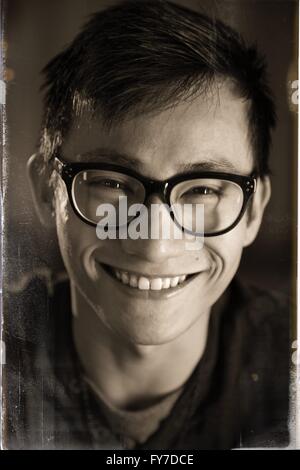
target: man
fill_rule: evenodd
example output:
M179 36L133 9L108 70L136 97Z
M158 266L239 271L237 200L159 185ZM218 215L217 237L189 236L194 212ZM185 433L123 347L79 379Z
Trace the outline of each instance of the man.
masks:
M7 424L7 446L21 448L62 448L225 449L249 446L283 446L288 444L288 308L280 296L242 286L235 278L243 250L255 240L271 192L268 161L271 131L275 123L274 106L265 76L265 68L256 50L247 47L236 33L222 23L168 2L154 1L130 1L95 15L69 47L51 61L45 69L45 104L39 152L30 158L28 167L35 205L43 225L56 227L59 244L69 281L56 284L53 294L48 299L43 286L31 285L24 296L17 300L32 316L7 321L7 362L12 365L7 373L7 383L16 383L9 403L19 402L16 410L11 406ZM103 204L118 210L126 197L129 218L124 225L118 218L101 220ZM158 237L129 235L137 220L160 233ZM179 213L187 205L202 209L199 225L194 215L185 220ZM160 217L152 217L151 209L156 203L161 206ZM161 236L160 230L168 225L172 228L168 237ZM143 213L129 212L133 204L139 204Z

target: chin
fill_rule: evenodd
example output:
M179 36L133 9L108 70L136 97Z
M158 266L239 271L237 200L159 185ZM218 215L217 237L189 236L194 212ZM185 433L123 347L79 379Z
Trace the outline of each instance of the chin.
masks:
M169 307L167 310L166 307L156 305L154 310L147 304L141 309L136 310L136 306L131 308L128 304L125 309L110 309L105 311L105 324L120 337L127 342L138 345L160 345L169 343L181 336L197 321L197 318L191 316L191 310L185 309L174 310Z

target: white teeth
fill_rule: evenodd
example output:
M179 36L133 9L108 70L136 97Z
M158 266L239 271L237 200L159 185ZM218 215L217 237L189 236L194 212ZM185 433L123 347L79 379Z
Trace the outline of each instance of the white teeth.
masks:
M121 277L122 282L125 284L129 284L129 278L128 273L124 272L122 272Z
M171 287L176 287L179 281L179 277L173 277L175 278L171 278Z
M170 278L164 278L163 281L163 286L161 286L165 289L166 289L170 288L171 280Z
M151 280L151 290L161 290L162 288L162 279L160 278L156 278Z
M130 275L129 282L130 286L133 287L137 287L138 285L138 279L136 275Z
M150 283L149 279L148 279L144 277L140 277L139 281L138 282L138 288L141 290L149 290L150 288Z
M158 291L163 289L167 289L171 287L176 287L180 283L184 282L187 276L183 275L174 277L168 277L160 278L162 277L152 278L148 278L144 276L140 276L140 277L135 274L131 274L125 271L114 270L114 273L117 279L121 281L124 285L129 285L134 288L137 288L141 290L153 290Z

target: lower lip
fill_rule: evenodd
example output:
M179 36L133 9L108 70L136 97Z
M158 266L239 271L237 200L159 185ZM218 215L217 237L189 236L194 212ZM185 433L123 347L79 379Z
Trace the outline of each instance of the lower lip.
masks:
M201 275L204 271L194 274L189 277L183 282L179 284L175 287L171 287L167 289L155 290L141 290L137 288L134 288L129 285L124 284L115 277L110 271L112 268L104 266L103 264L96 261L97 265L106 276L113 281L120 291L127 295L139 298L146 299L151 299L155 300L168 299L174 296L183 291L193 280Z

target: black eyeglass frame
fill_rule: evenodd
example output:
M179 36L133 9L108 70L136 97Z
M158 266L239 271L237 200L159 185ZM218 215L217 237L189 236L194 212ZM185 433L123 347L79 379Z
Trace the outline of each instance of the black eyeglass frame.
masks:
M164 181L153 180L143 176L131 169L125 167L104 162L69 162L63 161L60 157L56 156L52 160L54 168L62 178L66 186L71 206L76 215L83 221L89 225L96 227L97 223L85 218L77 208L73 198L73 183L77 174L86 170L97 170L114 171L134 178L142 184L145 190L144 201L140 204L144 204L151 195L156 194L160 195L164 203L168 205L170 209L170 215L173 222L185 232L198 236L208 237L221 235L230 231L239 223L245 212L250 199L256 191L257 183L257 177L254 171L249 176L220 172L207 171L195 172L187 172L176 175ZM212 233L204 234L196 233L184 228L176 219L173 212L170 198L172 191L176 185L184 181L191 180L200 178L207 179L217 179L234 182L243 190L243 204L238 217L228 228ZM130 220L128 224L138 216L138 215Z

